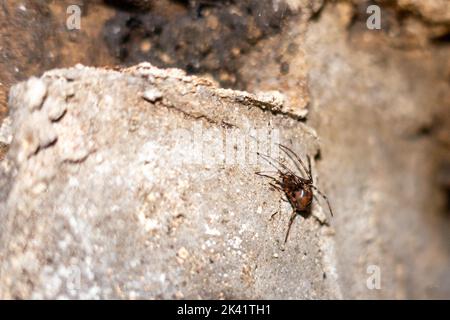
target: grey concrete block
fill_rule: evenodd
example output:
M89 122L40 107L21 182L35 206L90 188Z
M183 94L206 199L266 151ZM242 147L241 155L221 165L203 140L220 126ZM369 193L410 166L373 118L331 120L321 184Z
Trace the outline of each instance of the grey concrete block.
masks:
M294 222L288 243L283 242L291 207L282 200L279 192L269 187L268 180L254 174L264 166L256 154L257 150L277 157L279 142L290 146L302 155L314 156L318 150L318 138L313 130L301 122L283 114L282 94L255 95L245 92L220 89L206 79L188 76L178 69L160 70L146 63L120 71L82 67L49 71L40 78L16 85L10 92L10 108L14 137L2 173L6 177L2 192L7 196L2 203L0 238L0 298L7 298L293 298L339 298L333 230L326 222L326 213L317 202L313 207L313 216L308 219L300 217ZM30 81L39 82L39 92L47 92L38 107L25 105L31 98ZM281 212L272 219L268 219L276 211Z

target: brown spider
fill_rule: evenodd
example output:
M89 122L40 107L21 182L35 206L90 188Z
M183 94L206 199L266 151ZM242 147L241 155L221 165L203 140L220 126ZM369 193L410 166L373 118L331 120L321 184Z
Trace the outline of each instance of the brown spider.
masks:
M319 201L313 191L314 190L324 199L326 200L329 210L333 217L333 213L328 198L312 183L314 183L311 170L311 164L310 157L307 155L308 165L308 169L299 156L289 148L283 145L279 144L279 148L292 160L301 175L306 174L307 178L304 178L296 174L284 164L280 161L269 157L269 156L258 153L257 154L276 169L277 178L264 173L265 172L256 172L257 175L269 178L273 181L268 183L277 190L284 193L287 198L282 200L289 202L292 207L293 211L290 218L284 242L286 243L290 232L291 226L298 213L304 217L309 216L313 198ZM275 212L271 217L272 217L279 212Z

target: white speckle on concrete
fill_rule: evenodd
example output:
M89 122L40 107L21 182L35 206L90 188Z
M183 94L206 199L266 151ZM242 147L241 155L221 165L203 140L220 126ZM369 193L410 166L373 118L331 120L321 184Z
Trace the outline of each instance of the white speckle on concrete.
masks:
M78 179L74 177L70 177L68 183L70 187L75 187L75 188L79 187L79 181Z
M220 236L221 234L221 233L218 229L214 228L210 228L206 223L205 225L205 229L206 229L205 233L208 235L215 236Z
M101 164L104 160L103 156L100 154L96 154L95 158L95 162L98 164Z
M10 117L6 117L3 121L0 128L0 142L4 143L9 145L12 141L13 138L12 121Z
M232 238L233 239L228 240L228 244L234 249L240 249L240 246L242 242L242 239L239 237L236 236Z
M136 268L139 264L139 260L135 259L134 259L130 261L130 265L132 268Z
M189 253L185 247L182 247L178 250L177 255L177 256L184 260L188 258L189 254Z
M25 93L24 100L25 105L32 111L40 108L42 104L47 93L47 87L43 80L33 77L28 80L26 87L27 87L27 92Z
M155 102L163 97L162 93L157 89L155 88L150 88L152 89L148 89L143 93L142 97L146 100L150 102Z
M33 187L31 191L34 195L37 195L42 193L47 190L47 184L43 182L39 182L41 183L38 183L34 186Z
M239 234L242 235L247 229L248 231L248 224L244 223L243 223L240 228L239 230Z
M145 232L148 232L159 229L161 226L157 220L151 218L147 218L144 213L145 212L141 211L137 213L139 223L143 226Z

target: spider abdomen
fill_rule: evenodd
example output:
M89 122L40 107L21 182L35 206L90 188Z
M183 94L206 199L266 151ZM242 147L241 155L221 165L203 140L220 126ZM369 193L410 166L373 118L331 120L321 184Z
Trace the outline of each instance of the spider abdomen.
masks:
M286 192L287 197L289 201L293 208L298 212L303 212L308 211L312 202L313 198L313 194L311 190L307 188L303 188L293 192Z

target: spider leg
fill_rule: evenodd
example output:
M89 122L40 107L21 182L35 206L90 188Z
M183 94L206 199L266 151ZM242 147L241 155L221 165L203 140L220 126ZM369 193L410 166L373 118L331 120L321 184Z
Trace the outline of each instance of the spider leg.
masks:
M279 181L276 178L267 174L265 173L267 172L258 171L254 173L256 174L256 175L272 179L273 180Z
M311 169L311 167L308 172L308 170L304 163L301 159L294 151L287 147L281 144L279 144L280 149L284 151L286 155L288 155L289 158L294 161L294 163L299 171L302 172L299 167L297 163L292 157L293 156L300 164L303 170L306 174L308 177L308 178L312 180Z
M315 196L317 195L313 194L314 199L318 202L319 202L319 199Z
M279 160L271 158L267 155L262 154L258 152L256 154L262 158L273 167L279 171L279 170L275 165L273 162L277 163L280 166L285 170L291 174L295 176L295 173Z
M284 194L285 194L285 192L282 188L281 186L273 184L274 183L269 183L269 185L270 185L277 190ZM281 200L285 202L288 202L289 204L289 200L286 198L282 196L281 195Z
M280 173L279 171L259 171L255 172L255 174L260 176L265 177L272 179L277 179L276 176L277 175L281 174Z
M330 203L327 196L320 191L316 186L312 185L311 184L312 189L313 187L321 197L326 200L329 210L331 214L332 217L333 215L333 211L332 211Z
M292 224L294 220L297 215L297 212L294 210L290 218L287 231L286 234L284 243L286 243L289 235Z
M279 211L274 212L271 216L270 215L269 221L271 221L275 215L279 213Z
M281 186L281 182L274 177L267 175L262 172L255 172L255 174L272 179L275 182L269 182L269 186L270 185L275 189L283 193L284 193L284 191ZM286 198L282 197L281 196L281 200L282 200L285 202L289 202Z
M274 175L279 174L279 171L277 170L269 170L267 171L258 171L255 173L260 174L265 174L269 175L270 174Z
M268 178L272 180L274 182L269 182L270 185L279 191L283 192L283 189L281 187L281 181L280 181L276 178L268 175L261 172L255 172L258 176Z
M311 160L309 155L307 155L308 164L308 168L309 170L308 175L311 181L311 183L314 183L312 174L311 165Z
M297 157L294 158L292 154L289 152L287 151L293 151L283 145L279 144L280 149L290 158L301 175L306 174L309 178L309 176L308 172L304 166L301 167L298 165L299 161L297 160L296 162ZM301 164L303 163L301 162L299 163Z
M270 182L269 185L270 185L277 190L281 192L283 192L283 190L280 186Z

